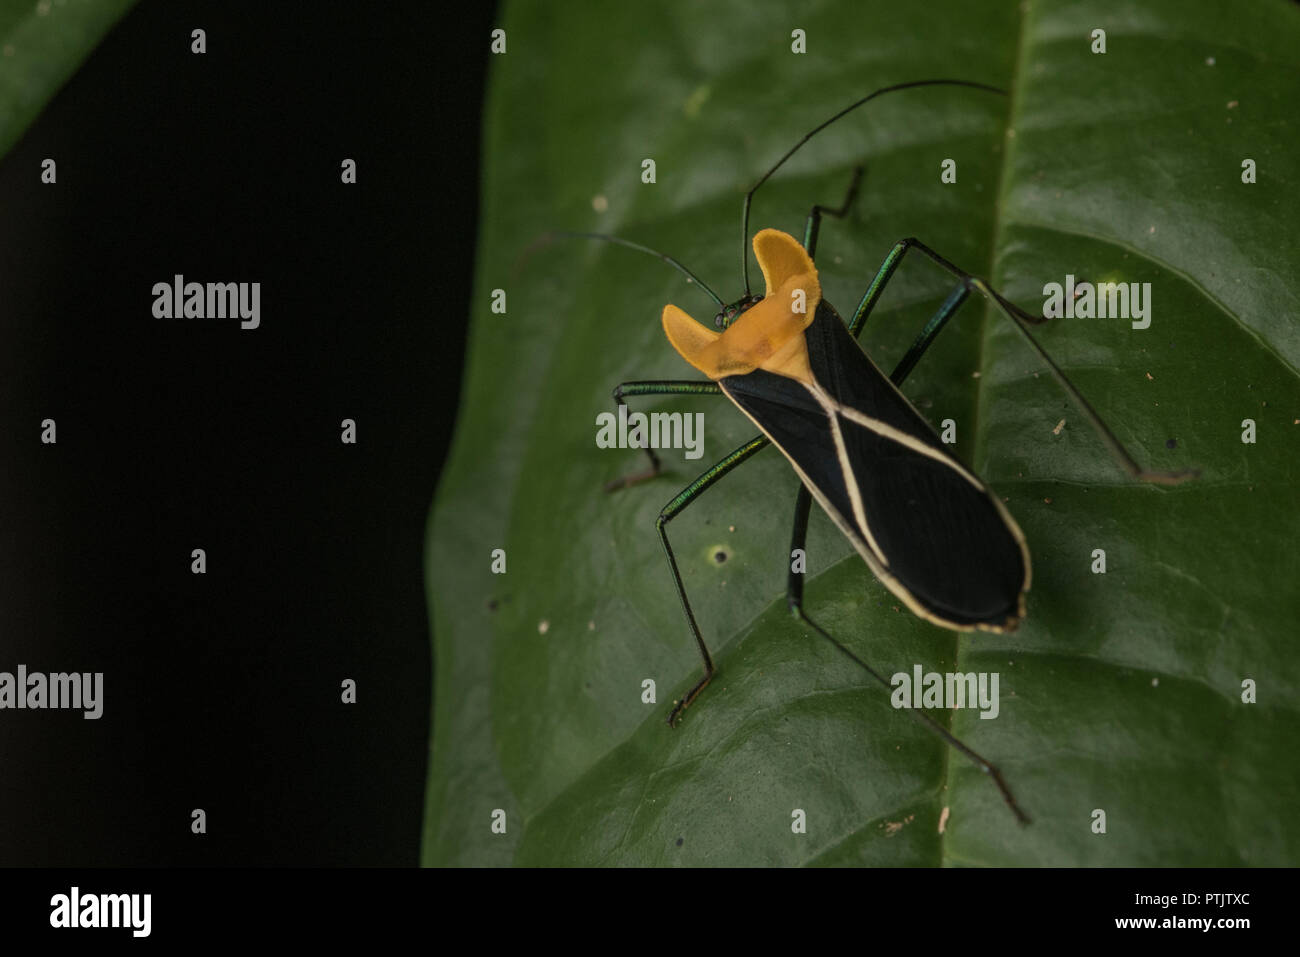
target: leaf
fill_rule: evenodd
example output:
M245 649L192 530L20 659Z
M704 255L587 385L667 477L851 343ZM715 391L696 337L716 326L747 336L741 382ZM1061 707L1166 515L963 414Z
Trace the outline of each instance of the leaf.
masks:
M133 4L135 0L5 0L0 6L0 156L4 156L54 95L71 76L112 26Z
M1189 3L972 5L957 1L914 5L830 3L784 18L759 4L663 4L653 19L615 15L608 6L512 4L505 13L509 52L493 59L486 115L481 232L465 391L455 445L432 511L427 562L437 691L423 858L429 864L930 864L1283 865L1300 857L1300 827L1291 809L1300 776L1292 735L1300 700L1296 655L1300 334L1292 204L1300 13L1293 5ZM1015 635L956 636L904 612L815 509L806 589L809 613L883 671L998 672L1001 712L953 711L953 731L999 766L1035 823L1018 828L989 780L890 705L887 694L786 613L783 592L796 478L772 450L725 478L668 526L691 600L720 671L674 732L664 724L669 706L702 672L653 528L659 508L701 471L754 433L724 398L638 402L638 409L705 413L704 458L665 451L665 476L611 495L600 484L644 465L635 451L597 448L595 420L621 380L693 377L663 339L658 313L670 301L707 322L716 308L655 259L605 244L567 240L524 252L546 229L604 230L677 256L729 299L739 295L737 213L743 191L809 128L877 86L944 75L1006 86L1010 100L963 89L919 89L881 98L818 135L758 193L752 225L799 233L811 205L839 203L855 163L868 168L853 214L824 222L817 256L825 297L848 315L895 240L915 235L1034 312L1042 308L1045 284L1075 278L1151 284L1149 329L1121 319L1057 319L1037 337L1145 466L1202 469L1199 481L1164 489L1129 481L1013 328L968 302L904 388L931 423L957 422L958 450L1004 498L1029 539L1035 566L1026 622ZM949 276L909 256L865 331L866 349L889 369L952 286ZM507 551L507 574L490 574L491 549ZM508 313L490 312L491 290L508 290ZM789 52L793 28L807 31L808 53ZM941 162L956 159L957 183L940 183ZM1258 183L1241 182L1242 159L1257 161ZM642 159L656 160L657 183L641 183ZM658 703L641 703L643 679L656 680ZM1258 704L1243 704L1242 680L1257 682ZM1106 53L1090 52L1096 28L1107 31ZM791 833L794 810L806 812L807 834ZM506 811L506 834L490 830L494 809ZM1256 444L1241 441L1246 418L1257 422ZM1092 573L1095 549L1105 549L1106 573ZM1106 834L1092 833L1096 809L1106 812Z

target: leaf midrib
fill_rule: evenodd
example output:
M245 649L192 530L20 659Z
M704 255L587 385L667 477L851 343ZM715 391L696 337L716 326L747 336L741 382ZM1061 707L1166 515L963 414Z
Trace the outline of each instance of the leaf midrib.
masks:
M1011 153L1014 146L1014 138L1007 135L1008 130L1014 129L1014 118L1019 99L1019 82L1023 74L1022 65L1026 51L1026 24L1031 12L1032 0L1027 0L1018 10L1017 34L1010 81L1007 85L1009 102L1006 113L1006 125L1002 132L1001 160L998 170L998 180L993 207L988 269L986 273L991 283L995 274L999 249L1004 238L1004 227L1002 216L1007 197ZM982 374L975 380L973 414L976 453L981 443L980 412L984 398L985 381L990 377ZM978 369L984 372L988 343L990 305L986 300L983 314L980 318ZM951 762L952 748L945 744L942 749L943 753L940 787L941 791L948 791ZM946 860L948 842L945 831L940 831L937 836L939 865L943 866ZM961 634L953 633L953 668L960 673ZM948 731L952 731L952 711L946 714Z

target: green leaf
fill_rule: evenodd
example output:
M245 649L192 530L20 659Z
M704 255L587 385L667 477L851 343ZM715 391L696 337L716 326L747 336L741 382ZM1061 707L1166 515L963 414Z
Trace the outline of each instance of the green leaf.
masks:
M0 0L0 156L4 156L54 95L72 75L107 32L133 4L135 0Z
M456 440L432 513L427 564L437 687L423 858L429 864L937 864L1280 865L1300 860L1300 764L1293 741L1300 682L1292 641L1300 612L1299 349L1294 197L1300 165L1295 149L1300 9L1284 3L974 4L826 3L782 17L763 4L659 4L653 18L619 14L606 4L511 4L503 16L509 51L493 58L486 114L481 232L465 390ZM597 448L595 423L621 380L695 377L664 340L658 314L671 301L708 323L716 307L655 259L605 244L567 240L524 252L547 229L603 230L676 255L728 299L740 295L738 212L743 191L808 129L875 87L943 75L1009 88L1010 100L964 89L919 89L881 98L818 135L758 194L752 225L800 233L811 204L837 205L858 162L868 171L853 214L824 224L817 257L826 298L848 315L895 240L914 235L1035 312L1048 283L1079 279L1151 283L1149 329L1121 319L1064 318L1041 327L1037 337L1144 466L1202 469L1200 480L1164 489L1129 481L1015 330L972 300L922 362L904 390L931 422L956 421L959 451L998 492L1027 534L1035 566L1026 622L1015 635L955 635L903 612L817 509L809 541L808 611L883 672L980 671L1000 674L1000 715L937 711L969 745L998 764L1035 823L1019 828L990 781L908 718L852 664L788 617L783 596L796 478L774 450L729 475L668 526L691 600L720 672L673 732L666 711L702 672L653 528L659 509L696 475L755 431L723 398L637 402L635 409L705 412L705 457L666 451L663 477L610 495L601 483L644 465L635 451ZM888 369L952 286L945 273L909 256L867 326L865 348ZM506 550L507 574L490 573L492 549ZM791 53L792 29L806 30L808 53ZM957 183L939 182L945 158L957 160ZM642 704L642 680L657 681L658 703ZM642 159L656 160L657 183L641 183ZM496 288L508 290L508 313L490 311ZM1257 161L1258 183L1241 182L1245 158ZM1244 679L1257 683L1258 704L1242 703ZM793 810L807 813L807 834L792 834ZM1092 30L1106 30L1106 53L1092 53ZM1243 419L1256 421L1257 442L1242 443ZM494 809L506 811L506 834L490 830ZM1106 573L1093 574L1094 549L1106 551ZM1106 834L1093 833L1094 809L1106 812Z

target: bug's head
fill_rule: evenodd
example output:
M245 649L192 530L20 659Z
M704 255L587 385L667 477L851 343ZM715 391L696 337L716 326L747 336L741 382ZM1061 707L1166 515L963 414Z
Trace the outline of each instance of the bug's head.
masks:
M664 330L671 344L688 363L714 380L763 368L798 378L807 372L806 361L801 364L794 358L797 354L806 358L806 345L802 353L797 347L804 344L803 333L813 321L822 295L814 263L794 237L774 229L763 229L754 238L754 252L764 275L766 288L763 295L747 294L716 313L715 323L721 331L712 331L672 304L665 305L662 318ZM747 316L745 323L736 321L742 316Z
M761 301L765 297L752 293L726 306L714 316L714 324L720 330L724 330L729 326L743 313Z

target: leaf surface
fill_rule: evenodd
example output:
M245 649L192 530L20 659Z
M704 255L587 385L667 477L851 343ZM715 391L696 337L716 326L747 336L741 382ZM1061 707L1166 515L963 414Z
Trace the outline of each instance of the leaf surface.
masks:
M493 59L486 114L480 243L466 381L456 441L431 514L427 567L437 680L423 860L430 864L1292 865L1300 856L1300 768L1291 736L1300 702L1296 655L1300 347L1294 211L1300 8L1285 4L1015 5L826 3L783 17L757 4L662 3L651 17L619 15L607 4L512 4L503 12L509 52ZM819 134L758 193L751 224L800 234L812 204L838 205L857 162L868 172L852 215L824 222L817 257L825 298L849 315L894 242L914 235L1031 311L1042 310L1045 284L1076 279L1149 284L1150 327L1119 318L1065 318L1039 328L1038 338L1141 463L1153 468L1200 467L1201 479L1170 489L1130 481L1015 330L972 299L939 339L903 389L934 426L953 419L960 453L1003 498L1027 535L1035 566L1026 622L1015 635L954 635L902 611L824 516L813 510L806 594L810 614L883 672L997 672L999 715L937 711L969 745L998 764L1035 823L1018 828L991 782L912 721L856 668L787 615L783 596L796 477L772 450L721 480L668 527L718 676L672 732L664 717L702 669L653 528L660 508L699 472L750 437L754 428L722 398L632 400L634 410L704 412L704 457L666 450L663 477L611 495L601 483L644 466L638 452L597 448L596 419L619 381L697 377L665 343L658 314L671 301L707 323L717 308L673 270L627 249L577 240L528 248L547 229L607 231L677 256L729 301L741 295L739 213L742 193L809 128L878 86L945 75L992 83L1012 91L1007 99L962 89L914 90L882 98ZM952 287L948 275L909 255L868 324L863 346L889 369ZM492 549L506 550L507 574L490 573ZM508 313L491 312L492 290L508 290ZM808 53L791 53L792 29L806 30ZM957 183L939 181L944 159L957 161ZM1256 160L1258 182L1242 183L1243 159ZM506 834L491 831L493 810L506 811ZM795 809L806 812L807 834L791 832ZM1092 53L1094 29L1106 30L1106 53ZM1242 703L1244 680L1256 682L1257 704ZM656 183L641 182L644 159L655 160ZM644 680L656 682L657 703L642 703ZM1244 419L1256 422L1255 444L1242 443Z

